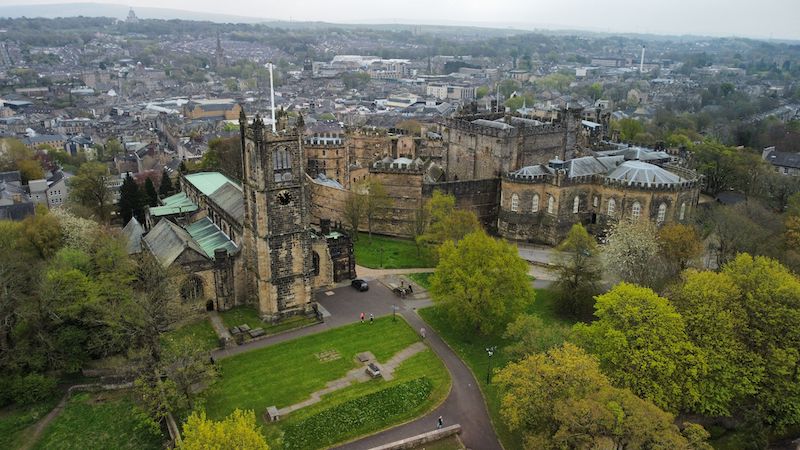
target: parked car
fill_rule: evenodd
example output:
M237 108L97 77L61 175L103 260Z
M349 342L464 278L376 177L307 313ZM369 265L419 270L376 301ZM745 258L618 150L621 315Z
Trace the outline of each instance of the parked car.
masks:
M369 290L369 286L367 282L365 280L361 279L355 279L351 281L351 286L356 289L363 292L363 291L367 291Z

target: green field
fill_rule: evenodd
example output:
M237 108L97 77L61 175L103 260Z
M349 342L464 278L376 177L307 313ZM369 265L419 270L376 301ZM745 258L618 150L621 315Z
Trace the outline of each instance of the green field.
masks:
M25 442L27 434L26 430L40 419L49 413L58 402L59 398L55 397L47 401L24 407L15 405L0 409L0 448L5 449L12 449L20 447Z
M423 318L469 366L479 383L489 408L490 415L499 438L505 448L522 448L521 435L511 432L503 423L499 416L500 400L500 394L494 385L486 383L487 372L489 368L489 363L486 348L492 346L497 346L497 350L493 355L491 363L493 369L503 367L510 360L502 349L510 343L501 337L502 333L489 336L481 336L471 332L462 332L453 328L450 321L435 307L420 309L419 313ZM552 328L555 333L565 336L572 324L561 319L555 314L554 297L550 291L537 289L535 302L527 312L539 316L547 326ZM540 351L545 349L531 349L535 351Z
M176 342L187 340L191 340L199 348L209 351L219 347L219 338L207 318L203 317L201 320L188 324L163 334L161 338L162 345L167 350Z
M430 278L433 274L433 272L427 272L423 273L416 273L408 274L407 277L428 291L430 288Z
M223 322L228 329L244 324L248 325L251 329L262 328L268 336L270 335L316 323L316 319L312 317L298 316L289 317L276 324L270 324L261 320L256 309L249 306L239 306L226 311L219 313L223 320Z
M373 234L372 239L365 233L359 233L359 238L354 244L357 264L370 268L383 268L387 269L398 268L417 268L434 267L434 262L428 253L423 250L418 253L417 247L413 240L386 237Z
M257 350L222 360L218 363L222 376L206 393L206 410L210 418L221 419L237 408L254 410L261 419L268 406L284 407L307 399L311 393L324 388L327 382L343 377L350 370L359 366L355 359L356 354L370 350L380 362L385 362L396 353L419 340L415 332L402 320L394 321L389 317L376 319L373 325L358 323ZM433 390L426 402L401 414L383 418L378 424L372 423L366 428L351 427L342 435L336 435L341 442L415 417L443 399L449 390L450 381L446 369L432 351L427 350L409 358L399 366L392 381L388 382L381 379L355 384L327 395L322 401L284 417L276 424L264 424L263 429L272 449L283 449L282 437L284 430L330 408L408 381L424 377L433 382ZM328 355L320 360L319 354Z
M164 440L161 434L143 426L141 420L136 413L129 392L116 391L90 394L84 393L74 395L68 402L64 410L47 428L34 448L39 449L73 449L77 450L110 449L161 449Z

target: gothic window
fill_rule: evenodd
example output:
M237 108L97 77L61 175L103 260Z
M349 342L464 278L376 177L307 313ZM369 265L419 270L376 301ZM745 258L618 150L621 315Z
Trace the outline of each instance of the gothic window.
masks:
M185 301L189 302L203 297L204 290L203 285L203 281L198 275L189 275L184 281L181 286L180 291L181 298Z
M547 213L549 214L553 214L554 212L554 203L555 201L553 196L551 194L549 197L548 195Z
M519 203L519 198L517 194L512 194L511 201L511 211L515 213L518 209Z
M608 200L607 215L610 216L614 216L616 208L616 204L615 200L612 198Z
M316 251L312 251L312 256L313 272L316 277L320 274L320 257L319 255Z
M660 224L664 223L666 217L667 207L666 203L661 203L659 206L658 210L657 219L657 223Z
M576 214L579 212L580 203L580 199L579 196L576 195L574 198L573 203L573 213Z
M599 203L599 198L598 196L594 196L593 199L593 207L598 207Z
M685 201L681 204L679 218L681 221L685 219L686 205Z
M291 169L291 158L288 150L284 147L280 147L279 149L275 151L273 162L273 169L277 171L282 170Z
M537 213L539 209L539 196L538 194L534 194L533 198L532 207L532 211L533 213Z
M641 204L637 201L635 201L632 206L631 213L631 215L634 220L638 220L640 218L641 212Z

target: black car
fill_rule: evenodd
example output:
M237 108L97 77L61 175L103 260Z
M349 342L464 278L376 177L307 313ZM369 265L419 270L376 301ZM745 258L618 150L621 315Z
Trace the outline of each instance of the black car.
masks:
M367 291L369 288L368 284L365 280L361 279L355 279L351 281L351 286L356 289L363 292L363 291Z

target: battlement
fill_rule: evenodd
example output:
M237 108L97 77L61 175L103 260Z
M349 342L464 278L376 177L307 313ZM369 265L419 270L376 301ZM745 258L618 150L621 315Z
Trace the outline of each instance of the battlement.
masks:
M547 123L535 124L517 116L506 115L502 113L487 114L464 116L453 118L442 118L436 122L446 128L453 129L475 134L486 135L499 138L508 138L522 136L540 135L558 133L563 133L565 126L561 123ZM495 122L498 119L504 117L514 117L521 119L512 125L502 122ZM472 123L480 119L485 123ZM496 126L490 125L489 122L494 122L498 125Z

